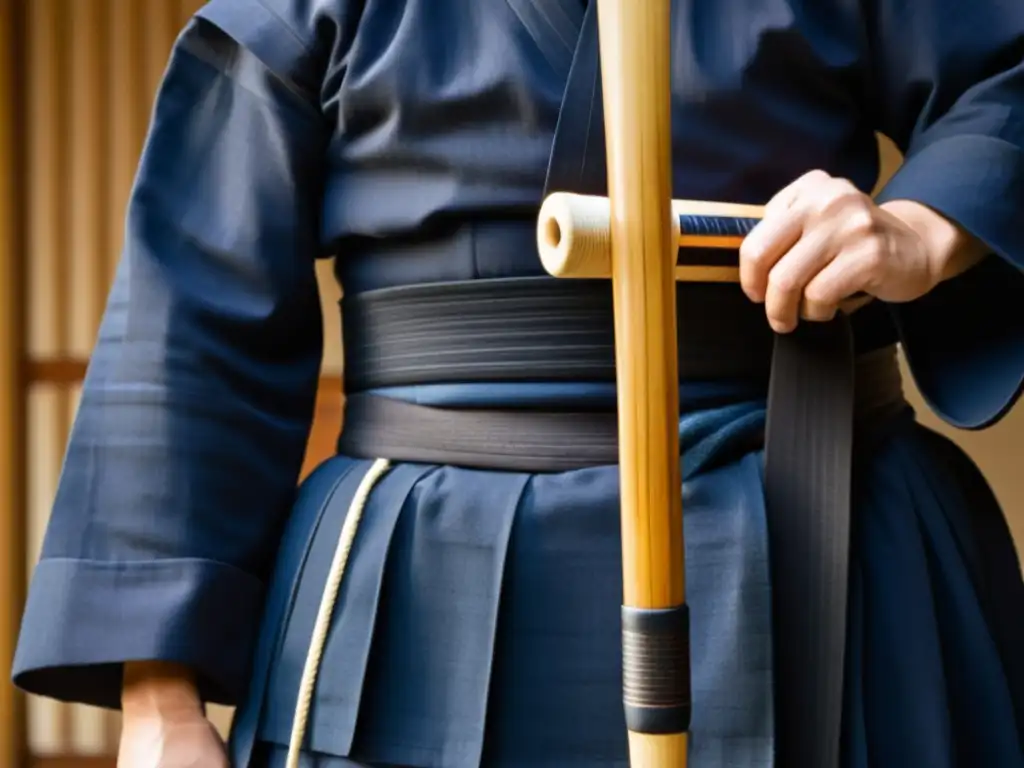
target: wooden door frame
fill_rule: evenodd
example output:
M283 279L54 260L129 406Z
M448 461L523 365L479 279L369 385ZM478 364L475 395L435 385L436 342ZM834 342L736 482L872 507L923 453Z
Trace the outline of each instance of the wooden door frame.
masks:
M0 765L24 766L26 738L23 698L8 681L24 599L26 575L24 484L25 427L24 422L25 389L23 371L24 290L22 208L20 191L24 178L19 149L23 132L22 85L24 81L22 68L23 56L19 31L25 9L23 0L0 0L0 175L0 652L7 680L0 688Z

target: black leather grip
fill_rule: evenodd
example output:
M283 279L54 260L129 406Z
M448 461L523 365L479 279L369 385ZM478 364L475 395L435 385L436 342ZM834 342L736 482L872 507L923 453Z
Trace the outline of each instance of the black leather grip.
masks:
M686 604L666 609L652 609L622 608L623 692L627 729L635 733L656 734L685 733L688 729L691 715L689 615Z

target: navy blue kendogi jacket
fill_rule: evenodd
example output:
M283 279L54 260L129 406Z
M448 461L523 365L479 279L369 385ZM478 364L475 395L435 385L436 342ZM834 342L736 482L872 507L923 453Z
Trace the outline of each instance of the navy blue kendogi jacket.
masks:
M301 661L328 546L366 462L332 458L297 500L296 484L313 412L323 338L314 262L333 257L346 297L407 284L544 275L532 239L554 140L570 106L563 102L587 6L580 0L211 0L179 36L161 86L127 214L126 243L84 386L42 554L33 578L14 669L16 684L49 697L117 707L124 661L162 658L193 667L206 700L241 705L237 759L270 765L287 735ZM928 405L954 426L980 429L998 420L1018 399L1024 366L1024 2L1006 0L677 0L672 14L673 196L759 204L808 169L820 168L870 191L878 175L877 131L892 137L907 158L879 199L915 199L948 216L987 244L992 256L920 300L880 311L878 332L901 344ZM399 466L367 516L391 527L356 546L354 561L388 560L341 607L317 695L310 749L328 758L447 768L529 765L625 766L617 660L619 580L615 468L547 477ZM908 419L859 466L850 620L851 680L846 752L849 765L1013 768L1023 764L1024 663L1020 662L1024 597L1012 544L991 492L964 456ZM695 651L695 766L771 765L772 691L761 479L749 442L718 437L763 430L763 402L745 397L725 411L685 405L682 442ZM496 488L518 494L485 543L461 549L446 538L453 530L480 536L468 511ZM500 406L524 394L496 385L473 390L472 400ZM443 582L440 563L462 562L459 578ZM403 644L402 623L416 626L416 648ZM422 390L413 395L444 404L446 392ZM554 621L559 629L541 638L530 628ZM480 245L499 227L503 248ZM582 149L583 167L602 147Z

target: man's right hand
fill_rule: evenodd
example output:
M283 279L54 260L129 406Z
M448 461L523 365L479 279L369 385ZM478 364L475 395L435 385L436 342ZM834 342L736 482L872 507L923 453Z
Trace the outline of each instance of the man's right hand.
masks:
M145 662L126 664L122 701L123 718L117 768L230 768L222 739L206 717L191 673L187 669L170 664Z

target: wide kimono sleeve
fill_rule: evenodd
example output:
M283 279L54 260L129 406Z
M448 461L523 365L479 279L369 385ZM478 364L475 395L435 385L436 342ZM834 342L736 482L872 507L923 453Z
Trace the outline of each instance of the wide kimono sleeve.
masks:
M187 664L197 672L205 700L231 704L243 693L263 603L264 585L294 493L311 421L321 360L322 328L314 265L318 252L327 131L318 91L324 65L286 16L255 0L216 0L193 19L176 42L157 99L127 215L126 243L87 374L41 556L32 580L13 669L15 683L29 691L58 699L118 707L124 661L163 660ZM295 0L285 5L308 10L316 4Z
M910 367L924 397L940 416L955 426L977 429L995 422L1016 402L1024 376L1024 79L1024 1L1011 0L865 0L873 100L868 106L881 130L905 152L905 162L881 193L881 200L909 199L923 203L954 221L985 243L992 253L981 265L942 285L921 300L892 307Z

